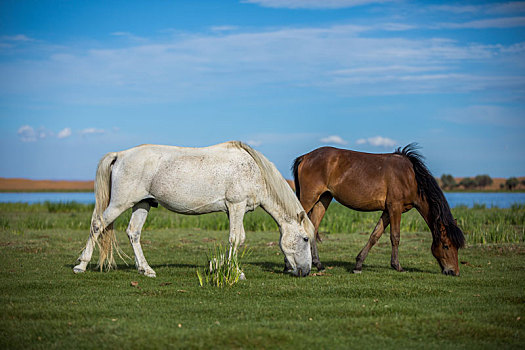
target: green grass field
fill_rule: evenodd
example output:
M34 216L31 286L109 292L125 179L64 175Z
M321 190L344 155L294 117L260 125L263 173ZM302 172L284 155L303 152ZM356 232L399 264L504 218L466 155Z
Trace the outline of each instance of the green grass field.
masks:
M96 252L89 270L81 275L73 275L72 268L87 238L91 206L47 203L40 205L0 204L0 348L303 348L496 348L522 348L524 343L525 279L524 206L515 206L511 209L457 208L453 213L465 230L468 246L460 251L461 277L443 276L430 252L431 236L415 211L403 215L400 251L400 262L407 272L399 273L390 268L390 244L387 233L372 250L360 275L351 274L355 257L365 243L380 213L356 213L335 205L331 206L322 227L325 239L320 246L321 259L328 268L324 274L315 274L305 278L295 278L282 274L283 256L278 247L278 233L272 219L260 210L246 215L245 222L251 254L242 262L247 279L231 287L199 287L196 270L205 266L207 253L215 244L228 242L226 215L184 216L153 208L142 236L143 248L149 263L157 271L157 279L151 279L138 274L131 260L128 267L120 260L118 270L103 273L95 269ZM124 231L129 216L127 212L117 223L118 237L124 252L133 255Z

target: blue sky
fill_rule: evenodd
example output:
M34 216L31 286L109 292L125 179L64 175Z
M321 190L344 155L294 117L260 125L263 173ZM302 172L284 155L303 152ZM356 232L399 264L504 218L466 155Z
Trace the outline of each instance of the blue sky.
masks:
M446 172L460 177L487 174L496 177L525 176L525 2L462 1L458 2L343 0L133 1L1 1L0 5L0 177L23 177L37 179L93 179L98 160L106 153L148 143L201 147L233 139L248 142L274 162L285 177L290 178L289 166L295 157L324 145L381 153L418 141L432 171L437 177Z

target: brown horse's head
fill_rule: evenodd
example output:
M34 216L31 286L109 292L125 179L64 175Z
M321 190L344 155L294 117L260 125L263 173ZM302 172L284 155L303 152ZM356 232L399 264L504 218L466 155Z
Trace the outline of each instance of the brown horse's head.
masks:
M442 270L442 273L446 275L459 276L458 251L458 243L450 239L447 233L447 227L440 222L440 225L439 235L435 235L431 249L434 256L438 262ZM460 230L454 221L449 227L454 230Z

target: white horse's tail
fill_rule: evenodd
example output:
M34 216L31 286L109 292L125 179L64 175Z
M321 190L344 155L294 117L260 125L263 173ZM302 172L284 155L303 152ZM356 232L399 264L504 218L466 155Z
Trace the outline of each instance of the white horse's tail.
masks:
M113 254L115 248L118 252L118 247L115 233L113 229L113 222L106 226L103 219L103 213L109 205L111 194L111 176L112 166L117 158L118 153L112 152L107 154L100 160L97 168L94 186L96 202L91 221L90 238L96 241L100 251L98 266L102 269L105 266L108 270L116 266Z

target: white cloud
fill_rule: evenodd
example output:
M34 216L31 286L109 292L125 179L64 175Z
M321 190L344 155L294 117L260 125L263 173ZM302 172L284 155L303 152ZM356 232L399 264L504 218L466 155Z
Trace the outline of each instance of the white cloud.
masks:
M374 137L357 139L356 144L361 145L367 144L378 147L383 147L388 148L392 147L398 143L394 140L387 137L377 136Z
M59 139L66 138L70 136L71 136L72 132L71 128L67 127L66 127L57 134L57 136Z
M226 25L222 25L224 26L212 26L210 29L215 32L220 32L233 31L238 29L238 27L236 26Z
M332 144L345 145L349 143L341 137L337 135L331 135L320 139L319 141L323 142L324 143Z
M489 13L508 13L510 14L525 13L525 1L513 1L509 2L505 2L490 4L487 5L486 12Z
M114 32L110 34L113 36L128 36L132 35L128 32Z
M53 132L47 130L43 127L40 127L37 132L38 137L42 139L46 138L48 136L52 136L54 135Z
M0 40L5 41L13 41L24 42L31 41L35 40L22 34L17 34L19 35L7 36L2 36L1 35Z
M245 142L247 143L247 144L253 147L257 147L261 145L262 145L262 141L258 140L249 140Z
M34 129L30 126L28 125L24 125L19 128L17 133L21 140L21 141L26 142L35 142L37 139L37 134Z
M523 112L520 108L504 107L496 105L472 105L462 108L460 108L445 110L441 116L441 119L457 124L474 125L486 125L512 127L523 128L525 125L525 120L523 117Z
M80 132L82 136L83 135L98 134L104 134L106 130L93 128L88 128L86 129L85 129Z
M431 11L440 11L453 13L458 14L466 14L464 13L478 14L482 13L489 14L510 14L525 13L525 2L521 1L516 1L512 2L508 2L492 3L477 5L445 5L429 6L427 9Z
M137 36L129 32L114 32L109 35L125 38L128 39L132 41L139 42L145 42L147 41L145 38Z
M415 29L417 29L417 27L413 25L406 24L400 23L383 23L378 26L376 26L376 29L381 29L387 31L396 31L394 32L405 31Z
M478 20L464 22L454 23L444 23L439 26L446 28L458 29L463 28L481 29L494 28L504 28L525 27L525 17L503 17L501 18L494 18Z
M394 74L400 74L429 72L436 71L443 71L447 69L447 66L432 65L434 66L416 65L409 66L407 65L404 66L400 65L388 65L386 66L367 66L345 69L334 71L331 73L335 76L357 76L361 74L364 74L368 76L378 75L382 76L386 76Z
M382 3L391 1L393 0L244 0L241 2L257 4L264 7L298 9L332 9L352 7L376 3Z
M50 131L43 127L39 127L39 128L35 130L34 128L28 125L23 125L18 129L17 133L22 142L34 142L38 140L39 139L43 139L49 136L50 137L54 136L54 133Z
M321 88L338 95L371 96L436 93L462 93L482 90L521 97L521 88L525 82L524 52L519 43L486 45L466 43L438 37L421 37L381 36L378 27L371 22L370 26L342 25L315 27L266 29L248 32L240 30L199 34L175 33L156 41L148 39L147 43L128 42L124 47L100 49L84 49L36 45L34 50L43 50L38 59L0 62L0 93L11 95L45 96L48 100L67 101L74 104L131 104L173 102L219 94L229 95L233 92L278 85L284 89ZM395 28L390 29L409 29L400 25Z
M14 35L10 36L6 35L0 36L0 49L11 49L17 46L18 45L27 44L34 41L35 40L23 34L17 34L19 35Z

